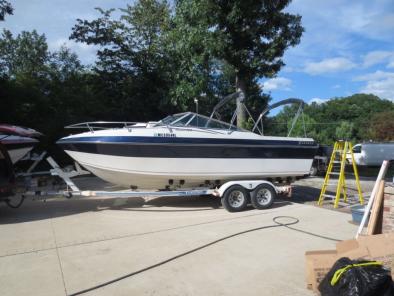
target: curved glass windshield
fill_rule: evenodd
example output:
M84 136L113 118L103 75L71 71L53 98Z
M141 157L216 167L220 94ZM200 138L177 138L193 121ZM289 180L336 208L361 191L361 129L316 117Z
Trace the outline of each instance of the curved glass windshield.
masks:
M167 125L183 127L188 127L209 128L213 129L236 130L240 130L236 126L217 120L198 114L190 112L186 113L182 113L169 116L158 122L157 125Z
M185 114L174 114L176 115L171 115L166 117L159 122L160 123L164 125L168 125L175 121L184 115Z

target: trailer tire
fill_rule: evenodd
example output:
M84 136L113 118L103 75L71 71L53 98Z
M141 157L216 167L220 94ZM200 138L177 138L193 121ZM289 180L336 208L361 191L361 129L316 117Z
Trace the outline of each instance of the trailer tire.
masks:
M250 199L250 195L249 191L242 186L240 185L233 185L226 190L221 199L221 202L223 206L227 211L232 212L238 212L244 210L247 206L248 203Z
M267 184L260 184L252 193L251 198L251 202L254 208L259 209L265 209L271 207L276 197L276 192L274 188L271 185Z
M316 166L312 166L310 170L310 176L316 176L318 173L318 168Z

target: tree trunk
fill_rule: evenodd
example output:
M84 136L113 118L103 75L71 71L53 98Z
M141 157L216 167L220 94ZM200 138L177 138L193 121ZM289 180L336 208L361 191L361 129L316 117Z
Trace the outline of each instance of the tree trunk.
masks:
M245 82L239 76L239 74L237 74L236 77L236 91L240 91L243 95L243 96L237 98L237 127L244 127L246 119L246 115L245 110L242 105L241 99L244 98L245 100L246 96L245 87Z

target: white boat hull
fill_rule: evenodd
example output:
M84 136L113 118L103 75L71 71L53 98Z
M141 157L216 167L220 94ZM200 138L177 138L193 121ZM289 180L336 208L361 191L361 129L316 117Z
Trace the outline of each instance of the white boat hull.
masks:
M183 179L183 183L182 187L187 188L197 187L205 184L206 179L213 183L218 180L222 183L233 180L258 179L281 177L283 178L290 177L303 176L309 173L312 163L312 159L277 159L273 158L265 159L260 159L244 158L240 159L210 158L166 158L144 157L127 157L97 154L65 150L71 157L95 175L111 183L122 185L126 187L132 186L144 189L164 189L170 185L169 180L173 180L173 186L178 186Z

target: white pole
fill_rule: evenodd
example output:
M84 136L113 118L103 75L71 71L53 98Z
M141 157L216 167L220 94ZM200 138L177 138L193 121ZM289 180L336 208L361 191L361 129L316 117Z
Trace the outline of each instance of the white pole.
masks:
M375 183L370 197L367 205L364 211L364 214L361 222L356 235L356 240L358 237L362 232L367 219L377 192L379 187L380 182L384 177L388 168L389 161L388 160L384 160L381 167L377 178Z

